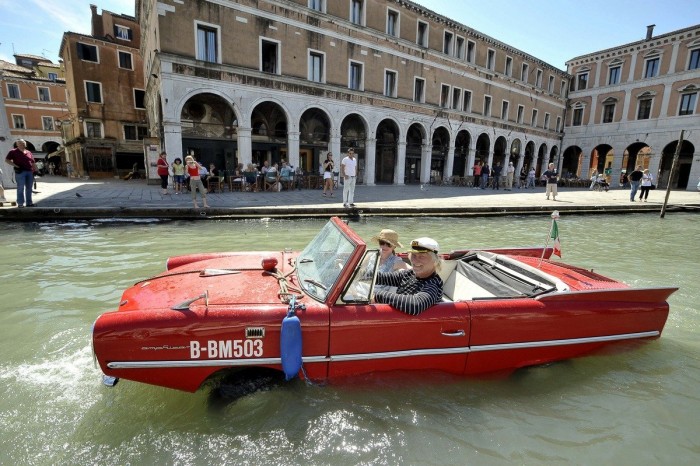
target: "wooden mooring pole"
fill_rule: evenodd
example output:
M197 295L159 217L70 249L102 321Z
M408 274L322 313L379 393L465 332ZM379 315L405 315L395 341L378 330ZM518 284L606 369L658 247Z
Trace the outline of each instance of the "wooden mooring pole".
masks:
M671 188L671 184L674 178L675 172L677 168L681 147L683 142L684 134L684 130L681 130L678 142L675 151L672 163L672 165L667 185L664 203L663 203L660 215L660 218L664 219L667 205L670 193Z

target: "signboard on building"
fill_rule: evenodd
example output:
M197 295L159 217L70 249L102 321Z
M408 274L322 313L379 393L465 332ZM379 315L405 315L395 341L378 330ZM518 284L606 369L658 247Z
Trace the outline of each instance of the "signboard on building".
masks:
M161 180L157 173L157 162L160 151L160 142L158 138L147 137L143 139L144 147L144 157L147 181L151 184L151 180Z

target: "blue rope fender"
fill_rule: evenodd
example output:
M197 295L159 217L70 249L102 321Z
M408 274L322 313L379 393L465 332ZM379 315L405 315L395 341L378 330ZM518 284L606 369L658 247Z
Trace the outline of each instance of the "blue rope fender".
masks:
M301 324L299 319L295 314L295 299L293 298L290 304L289 312L282 322L280 337L280 349L282 366L287 381L297 376L302 367L302 339Z

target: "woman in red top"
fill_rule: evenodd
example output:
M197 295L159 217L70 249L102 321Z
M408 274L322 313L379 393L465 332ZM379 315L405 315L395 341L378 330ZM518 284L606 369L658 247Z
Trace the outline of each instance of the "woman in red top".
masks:
M167 161L167 155L165 151L161 152L159 158L157 162L157 173L161 179L161 186L163 195L169 195L168 189L169 165Z
M190 154L185 159L186 170L190 179L190 186L193 198L194 206L195 208L199 208L197 201L197 190L198 188L202 196L203 204L203 208L209 208L206 197L207 190L205 189L200 176L200 171L201 165L197 162L194 159Z

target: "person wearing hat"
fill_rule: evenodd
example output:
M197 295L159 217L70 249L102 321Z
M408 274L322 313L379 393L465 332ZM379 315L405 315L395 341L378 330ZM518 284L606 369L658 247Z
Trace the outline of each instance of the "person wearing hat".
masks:
M376 285L397 286L396 292L380 289L374 294L373 302L388 304L409 315L418 315L441 300L443 292L443 283L436 271L440 269L441 263L438 244L433 238L421 237L412 241L409 255L413 268L386 273L380 272L377 275Z
M390 272L407 269L408 265L400 257L396 255L395 250L397 246L403 248L403 245L398 241L399 236L394 230L388 229L382 229L380 233L371 239L380 245L380 259L378 268L379 272Z

